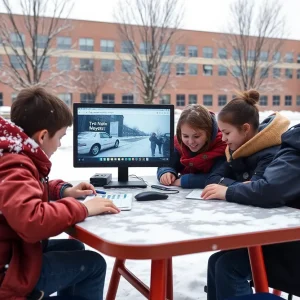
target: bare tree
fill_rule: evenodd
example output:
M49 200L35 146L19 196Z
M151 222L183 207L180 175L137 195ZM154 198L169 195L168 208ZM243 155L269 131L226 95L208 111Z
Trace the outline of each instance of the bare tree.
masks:
M219 56L223 65L232 76L232 83L234 87L240 90L246 90L253 88L266 92L280 86L280 75L272 69L281 61L280 54L280 50L283 44L283 37L285 33L285 20L282 14L282 8L280 4L277 0L271 1L267 0L259 1L260 6L256 7L253 0L236 0L231 7L231 13L230 22L228 26L228 34L224 34L222 38L217 43L219 48L224 49L219 51ZM232 59L227 59L227 55L226 51L232 54Z
M74 72L73 71L74 75L70 76L71 79L74 84L74 89L77 90L83 91L86 93L91 95L94 102L96 101L96 99L100 92L103 88L111 79L111 73L102 71L98 68L99 64L96 65L92 64L94 65L87 70L78 70Z
M147 104L153 103L153 100L158 97L169 82L171 65L175 61L176 57L171 55L170 49L175 40L179 38L178 31L183 16L179 0L123 0L119 2L119 9L116 14L116 19L121 40L122 40L122 47L121 52L128 54L120 56L123 66L130 78L131 83L136 91L142 95L143 102ZM138 24L133 27L132 24Z
M0 76L0 82L16 90L33 85L38 84L42 86L54 85L59 82L59 86L64 84L58 78L66 71L60 71L56 72L49 60L56 50L55 38L63 32L69 29L71 25L67 19L71 9L69 0L20 0L19 4L22 11L21 15L14 14L10 0L1 0L6 13L1 15L0 20L0 35L5 53L7 57L3 64ZM47 13L51 17L44 17ZM51 72L44 71L51 68Z

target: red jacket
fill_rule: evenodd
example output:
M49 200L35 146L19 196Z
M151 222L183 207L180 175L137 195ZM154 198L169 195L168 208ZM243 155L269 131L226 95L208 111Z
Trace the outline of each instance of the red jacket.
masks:
M72 197L65 198L54 202L48 202L47 177L50 171L51 163L46 155L38 145L24 134L20 128L6 121L0 117L0 299L11 300L24 299L34 288L39 278L42 264L42 240L60 234L68 227L87 218L87 212L84 206ZM64 182L59 180L49 182L49 196L51 200L59 200L59 193Z

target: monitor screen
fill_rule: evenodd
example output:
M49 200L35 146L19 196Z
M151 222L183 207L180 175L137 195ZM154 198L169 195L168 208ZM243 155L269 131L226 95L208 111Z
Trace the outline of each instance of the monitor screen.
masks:
M91 104L75 103L73 107L74 111L74 167L118 167L118 172L119 176L118 181L123 183L122 185L129 185L128 174L128 167L161 167L170 165L173 152L174 124L174 105L110 104Z

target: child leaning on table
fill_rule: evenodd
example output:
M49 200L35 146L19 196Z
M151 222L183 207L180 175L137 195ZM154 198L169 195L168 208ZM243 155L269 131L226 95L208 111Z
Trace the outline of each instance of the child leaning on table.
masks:
M289 121L278 113L269 117L259 125L259 119L258 108L255 106L259 99L259 93L253 90L241 94L226 105L220 112L218 116L218 121L219 127L223 134L223 139L228 145L226 151L227 161L224 165L208 178L208 184L204 189L202 195L203 199L218 199L233 202L268 207L268 203L263 203L276 195L268 188L270 181L266 179L266 172L274 178L279 176L280 170L285 172L282 167L279 170L273 169L274 174L270 174L269 169L275 156L279 151L281 144L281 135L288 129ZM218 300L249 294L252 290L248 282L251 278L251 270L248 256L247 249L239 249L228 251L222 251L215 253L208 260L207 287L208 300ZM274 192L277 188L273 186ZM273 204L276 206L280 203Z
M118 208L110 201L97 197L84 204L74 198L95 193L94 187L86 182L73 186L60 180L48 181L48 177L51 167L50 157L60 145L60 140L66 133L67 127L72 125L72 115L68 107L59 99L42 88L38 87L32 87L21 90L11 108L11 123L0 117L0 269L0 299L40 299L55 292L64 296L79 296L91 300L103 300L103 290L106 268L105 260L97 252L84 250L84 246L81 242L72 239L52 240L47 239L61 233L68 227L78 222L83 221L86 217L106 212L119 213Z
M158 168L157 177L161 184L167 185L180 186L183 188L203 188L209 175L225 161L225 151L226 145L222 140L222 135L218 127L214 114L201 105L188 105L182 112L177 124L176 135L174 138L174 150L173 165L169 167Z

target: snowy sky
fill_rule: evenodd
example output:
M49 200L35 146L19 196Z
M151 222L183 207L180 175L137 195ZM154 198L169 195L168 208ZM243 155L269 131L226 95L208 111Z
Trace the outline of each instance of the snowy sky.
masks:
M207 31L224 31L224 30L229 13L229 5L235 0L181 0L184 1L185 12L182 27L188 29ZM113 13L117 6L119 0L73 0L74 6L71 14L71 18L92 20L99 21L114 22ZM279 0L283 5L283 12L286 17L287 25L287 38L294 39L300 39L299 21L300 1L298 0ZM10 0L9 2L12 4L16 12L20 12L20 0ZM261 0L253 0L259 4L263 1ZM4 11L2 6L0 3L0 11Z

